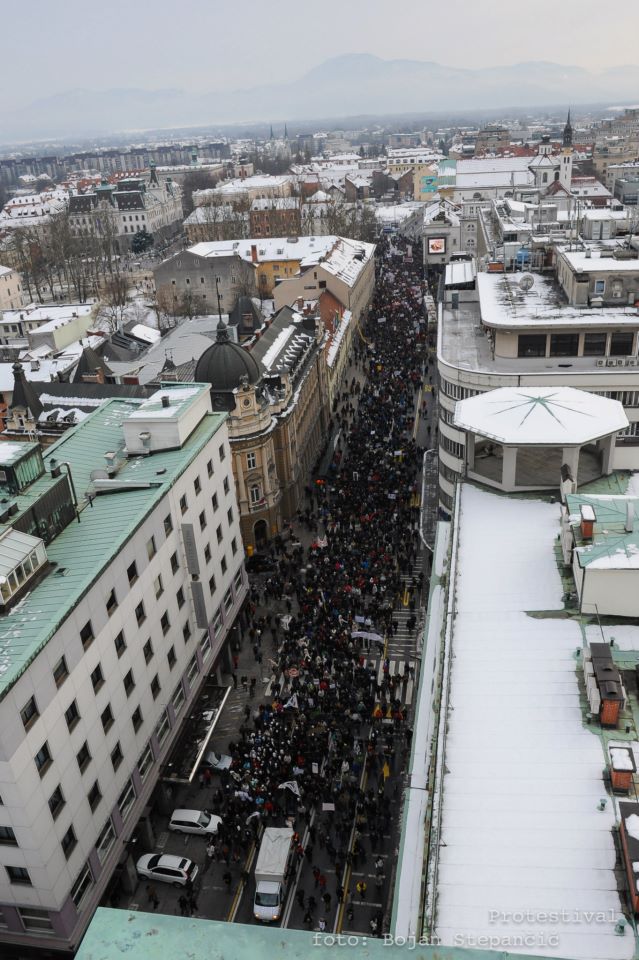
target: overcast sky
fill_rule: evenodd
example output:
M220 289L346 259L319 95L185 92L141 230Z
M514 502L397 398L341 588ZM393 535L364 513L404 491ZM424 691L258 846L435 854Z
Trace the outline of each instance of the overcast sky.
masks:
M95 4L80 0L13 2L0 0L0 23L3 39L0 55L0 106L9 108L73 88L141 87L147 89L175 87L187 90L220 91L297 78L309 68L333 56L353 52L374 54L386 59L401 58L433 60L446 65L477 67L508 64L528 60L546 60L596 69L638 62L639 0L618 0L612 5L596 0L537 0L531 5L508 0L321 0L311 3L306 0L118 0Z

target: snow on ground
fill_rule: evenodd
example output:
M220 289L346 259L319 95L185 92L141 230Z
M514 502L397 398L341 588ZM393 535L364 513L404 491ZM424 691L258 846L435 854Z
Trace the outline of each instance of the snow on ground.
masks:
M444 944L476 946L478 937L496 937L492 948L537 955L588 960L626 960L634 955L634 938L629 927L624 937L615 936L614 925L622 909L615 882L614 813L610 803L603 812L596 808L605 791L602 780L604 758L599 739L582 728L574 651L583 642L578 626L569 620L528 618L525 611L561 609L563 592L552 547L558 531L558 506L545 503L500 497L467 485L463 486L451 682L451 707L446 744L442 829L437 886L436 932Z

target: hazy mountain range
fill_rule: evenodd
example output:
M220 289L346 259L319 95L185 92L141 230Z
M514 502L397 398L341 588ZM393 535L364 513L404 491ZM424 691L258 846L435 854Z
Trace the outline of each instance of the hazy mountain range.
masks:
M625 65L595 73L580 67L537 61L479 69L459 69L428 61L386 60L365 53L331 58L302 75L291 76L289 81L241 90L192 93L173 88L150 90L121 88L93 90L81 88L69 90L33 102L17 111L0 113L0 141L88 135L119 131L249 121L277 122L354 114L381 114L543 106L626 102L639 91L639 65Z

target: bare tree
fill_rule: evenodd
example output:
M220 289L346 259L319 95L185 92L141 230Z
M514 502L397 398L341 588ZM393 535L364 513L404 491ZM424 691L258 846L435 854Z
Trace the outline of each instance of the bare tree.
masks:
M126 279L121 273L115 273L103 282L101 292L101 303L98 316L107 322L111 333L121 330L128 301L128 284Z

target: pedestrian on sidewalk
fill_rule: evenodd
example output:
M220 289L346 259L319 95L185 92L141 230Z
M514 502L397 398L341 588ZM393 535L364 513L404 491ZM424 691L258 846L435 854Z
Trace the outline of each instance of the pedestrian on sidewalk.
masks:
M237 675L234 671L232 674L233 688L237 690L237 686L238 680Z
M305 897L305 893L302 887L296 893L296 898L300 908L304 909Z
M241 676L241 682L244 694L248 692L248 679L246 675Z
M237 671L239 663L239 657L237 654L233 654L232 658L233 666L233 671Z
M148 884L146 888L147 895L148 901L152 906L154 911L158 908L160 902L155 888L152 884Z
M360 901L365 901L366 897L367 886L366 882L363 880L358 882L356 886L356 890L360 897Z
M227 870L223 875L222 879L228 890L230 891L232 876L229 870Z
M180 910L181 916L188 916L188 902L187 898L182 894L178 899L178 903Z
M319 932L324 932L326 929L326 922L325 918L321 917L320 917L318 921L318 928Z

